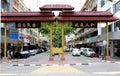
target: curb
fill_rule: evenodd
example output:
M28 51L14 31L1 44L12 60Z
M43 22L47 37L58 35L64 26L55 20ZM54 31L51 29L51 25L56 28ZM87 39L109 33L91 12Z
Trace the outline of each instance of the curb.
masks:
M81 65L87 65L96 64L100 64L98 63L79 63L75 64L77 63L74 63L70 64L12 64L9 66L68 66ZM102 62L113 63L120 64L120 62L108 61L104 61Z
M9 66L68 66L81 65L89 65L89 63L83 63L79 64L13 64ZM90 62L90 64L91 64L91 63Z

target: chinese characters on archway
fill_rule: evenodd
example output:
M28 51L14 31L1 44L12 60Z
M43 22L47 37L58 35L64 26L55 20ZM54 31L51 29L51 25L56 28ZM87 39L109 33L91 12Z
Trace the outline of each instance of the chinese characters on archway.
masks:
M97 28L97 22L73 22L73 27L76 28Z
M16 28L40 28L40 22L16 22Z

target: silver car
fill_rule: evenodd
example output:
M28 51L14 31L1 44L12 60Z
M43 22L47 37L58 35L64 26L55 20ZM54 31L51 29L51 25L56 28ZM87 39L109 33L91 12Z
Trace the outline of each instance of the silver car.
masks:
M80 49L76 48L74 48L72 52L72 56L80 56L81 54L81 53Z
M95 52L93 49L89 48L85 48L83 53L84 53L85 56L91 56L96 53Z

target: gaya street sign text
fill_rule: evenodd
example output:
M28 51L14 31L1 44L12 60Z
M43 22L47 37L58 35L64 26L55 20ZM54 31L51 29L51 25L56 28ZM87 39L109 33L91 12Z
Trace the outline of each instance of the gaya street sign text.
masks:
M97 22L73 22L73 28L97 28Z
M16 28L40 28L40 22L16 22Z

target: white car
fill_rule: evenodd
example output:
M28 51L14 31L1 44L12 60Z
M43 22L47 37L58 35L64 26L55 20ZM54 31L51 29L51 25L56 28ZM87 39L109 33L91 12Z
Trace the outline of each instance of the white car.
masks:
M67 48L66 47L65 52L72 52L73 49L71 48Z
M93 49L89 48L85 48L83 53L84 53L85 56L91 56L96 53L95 52Z
M72 56L80 56L81 54L81 53L80 49L76 48L75 47L72 51Z
M81 54L82 56L83 54L83 52L85 48L83 47L80 48Z

